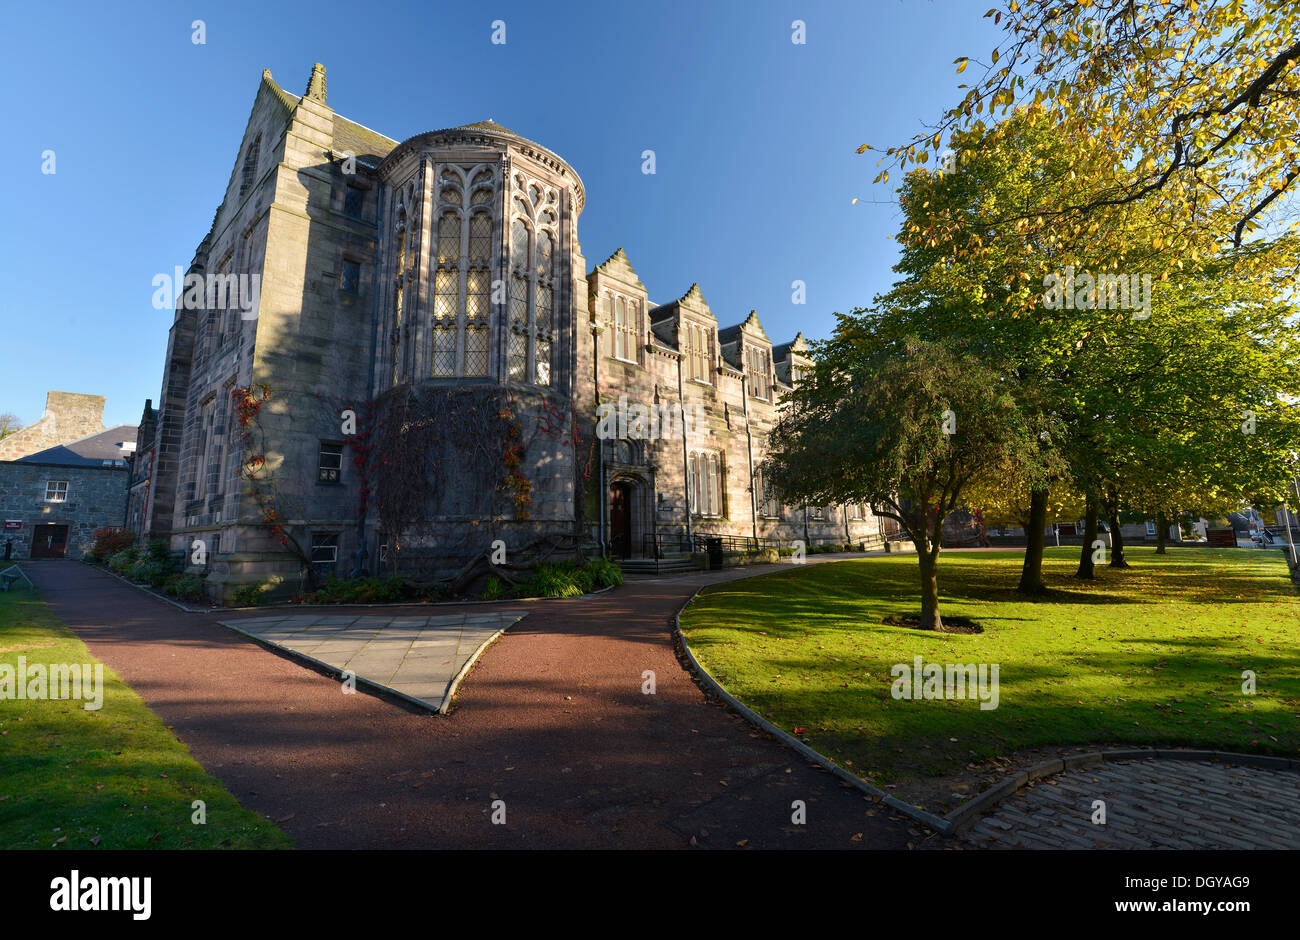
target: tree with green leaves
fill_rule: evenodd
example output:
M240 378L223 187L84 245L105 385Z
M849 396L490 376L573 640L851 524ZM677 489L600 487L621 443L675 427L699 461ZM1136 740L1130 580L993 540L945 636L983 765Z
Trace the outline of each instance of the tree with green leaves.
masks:
M947 145L960 151L960 132L1016 109L1059 130L1074 146L1064 155L1069 186L1060 192L1041 192L1031 204L1004 207L999 224L1014 225L1030 237L1071 241L1091 231L1111 242L1118 265L1133 266L1125 251L1126 234L1142 227L1132 209L1146 202L1157 210L1147 216L1161 225L1146 242L1157 251L1144 262L1157 276L1226 246L1240 247L1285 217L1283 196L1296 190L1300 167L1300 23L1291 0L1008 0L984 14L1005 30L1005 38L983 61L964 55L953 62L959 75L974 63L984 71L935 125L919 131L909 140L883 149L881 179L887 182L889 169L925 165ZM863 144L858 153L880 148Z
M937 574L944 519L959 505L970 481L996 469L1016 468L1031 459L1040 429L1021 410L1004 373L947 344L907 336L896 339L880 328L872 311L860 310L841 316L831 339L814 344L815 368L783 402L762 468L765 479L790 502L833 503L870 503L880 515L897 521L917 548L920 583L920 628L942 631Z

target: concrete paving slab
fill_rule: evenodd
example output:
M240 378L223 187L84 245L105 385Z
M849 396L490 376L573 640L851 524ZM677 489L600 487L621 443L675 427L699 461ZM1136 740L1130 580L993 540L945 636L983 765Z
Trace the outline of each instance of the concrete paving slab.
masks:
M336 670L354 672L359 680L376 685L435 711L445 711L464 668L494 637L525 616L526 610L512 610L425 617L322 617L317 614L223 621L222 625Z

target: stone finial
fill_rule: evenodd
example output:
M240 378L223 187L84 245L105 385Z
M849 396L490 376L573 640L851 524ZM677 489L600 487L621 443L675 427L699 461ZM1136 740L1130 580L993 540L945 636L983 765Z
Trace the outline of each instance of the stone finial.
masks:
M320 62L314 64L305 95L307 97L325 103L327 96L326 79L325 75L326 69Z

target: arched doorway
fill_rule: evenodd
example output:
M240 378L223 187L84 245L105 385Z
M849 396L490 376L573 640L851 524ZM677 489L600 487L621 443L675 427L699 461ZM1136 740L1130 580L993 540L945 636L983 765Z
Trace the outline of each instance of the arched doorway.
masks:
M633 544L632 537L632 503L633 487L628 481L622 480L613 482L610 487L610 508L609 515L611 552L617 557L625 559L631 557Z

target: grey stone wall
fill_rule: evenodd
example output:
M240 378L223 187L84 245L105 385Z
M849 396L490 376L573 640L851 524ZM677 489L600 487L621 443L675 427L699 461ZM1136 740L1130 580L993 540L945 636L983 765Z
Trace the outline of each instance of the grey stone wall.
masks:
M82 467L30 462L0 462L0 518L21 521L21 530L0 532L0 554L6 541L13 539L12 558L28 558L36 524L68 525L67 558L79 558L93 546L95 528L122 526L126 500L129 471L123 467ZM66 501L46 502L47 483L52 480L68 482Z

